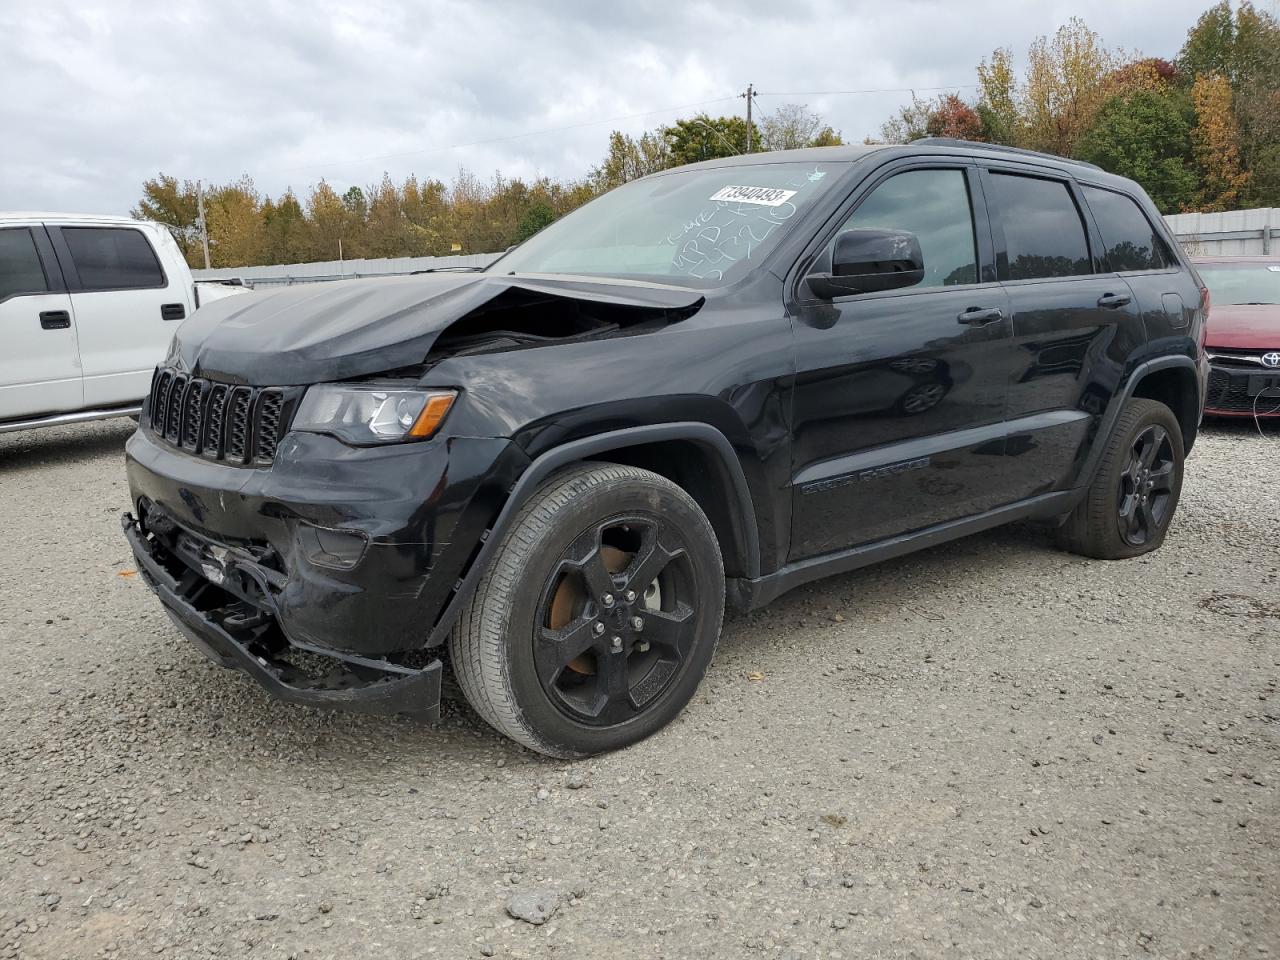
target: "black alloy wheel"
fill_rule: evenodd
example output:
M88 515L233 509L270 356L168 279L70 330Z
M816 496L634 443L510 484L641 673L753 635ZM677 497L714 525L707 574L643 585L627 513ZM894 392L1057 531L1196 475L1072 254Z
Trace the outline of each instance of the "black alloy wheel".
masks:
M1173 444L1169 433L1161 424L1151 424L1139 433L1130 450L1128 460L1121 474L1117 516L1121 536L1130 546L1141 547L1162 536L1173 505L1175 468Z
M573 542L547 579L538 611L534 658L539 679L549 699L561 710L582 723L605 726L626 722L644 711L678 676L696 639L698 598L686 548L678 530L657 516L619 516L594 525Z

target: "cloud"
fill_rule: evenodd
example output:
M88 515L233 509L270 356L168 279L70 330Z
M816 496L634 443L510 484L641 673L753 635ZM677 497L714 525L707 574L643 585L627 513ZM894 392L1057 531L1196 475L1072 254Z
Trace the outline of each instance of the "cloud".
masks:
M463 165L480 175L579 177L603 156L610 128L635 133L690 112L663 109L704 102L711 113L741 112L745 103L735 95L753 81L764 112L786 101L807 102L853 141L871 133L909 95L825 93L835 91L972 84L975 64L998 45L1021 52L1037 34L1051 32L1073 14L1083 16L1111 45L1171 57L1207 0L1116 3L1097 0L1036 4L915 0L891 5L875 2L604 3L582 0L537 5L513 2L297 2L293 0L146 3L129 0L7 0L0 12L0 127L6 134L0 159L0 208L125 212L137 201L142 180L159 173L222 182L248 173L263 191L275 196L291 185L299 193L323 176L338 188L375 182L383 175L449 178Z

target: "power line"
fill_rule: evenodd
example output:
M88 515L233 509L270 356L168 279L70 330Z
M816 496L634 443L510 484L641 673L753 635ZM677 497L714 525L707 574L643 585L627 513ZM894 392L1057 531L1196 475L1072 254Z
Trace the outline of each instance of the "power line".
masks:
M977 88L981 85L973 82L968 84L955 84L940 86L922 86L895 88L882 88L851 90L784 92L777 92L755 91L757 96L791 97L800 96L837 96L861 94L900 93L910 93L916 91L934 91Z
M264 171L262 173L286 173L326 167L338 166L415 156L427 155L471 147L511 141L528 137L543 135L650 116L735 100L737 96L728 96L698 102L679 105L626 115L622 115L551 128L524 132L517 134L431 148L342 160L325 161L286 168Z

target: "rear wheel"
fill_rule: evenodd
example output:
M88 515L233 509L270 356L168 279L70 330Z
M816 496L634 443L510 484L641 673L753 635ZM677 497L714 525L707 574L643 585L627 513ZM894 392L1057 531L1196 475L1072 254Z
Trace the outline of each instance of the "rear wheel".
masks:
M1099 468L1084 500L1075 509L1059 532L1062 545L1071 551L1102 559L1121 559L1140 555L1160 547L1174 516L1182 486L1184 453L1181 429L1171 410L1163 404L1149 399L1133 399L1124 408L1107 443Z
M584 463L552 477L521 510L449 640L453 668L463 692L480 715L494 728L537 751L559 757L578 757L626 746L660 729L686 706L711 660L723 617L725 574L711 523L685 491L661 476L633 467Z

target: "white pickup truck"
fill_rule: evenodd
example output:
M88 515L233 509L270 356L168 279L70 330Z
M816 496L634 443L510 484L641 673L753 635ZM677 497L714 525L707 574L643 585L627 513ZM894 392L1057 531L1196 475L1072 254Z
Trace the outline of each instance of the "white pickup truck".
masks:
M195 282L176 243L166 228L158 223L106 216L0 212L0 433L41 426L138 414L154 368L164 357L175 328L202 303L244 291L244 287Z

